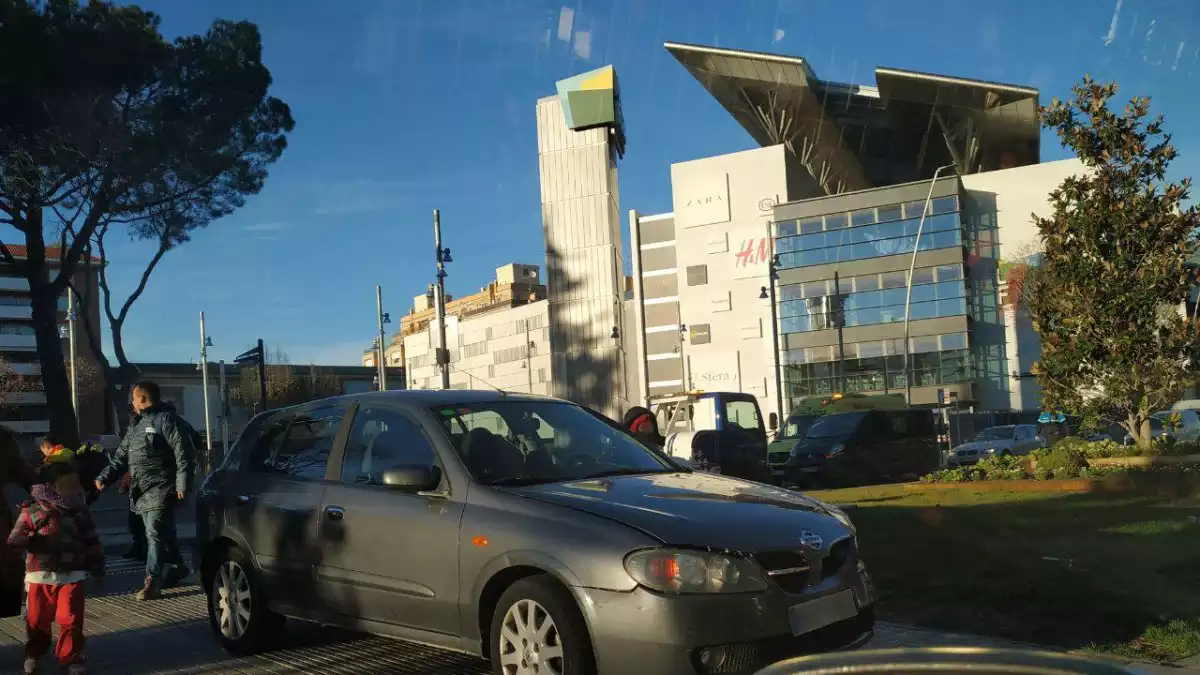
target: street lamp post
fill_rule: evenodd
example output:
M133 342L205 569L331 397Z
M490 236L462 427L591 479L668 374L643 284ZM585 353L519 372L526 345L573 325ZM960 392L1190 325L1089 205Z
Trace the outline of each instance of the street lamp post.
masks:
M770 347L774 353L770 361L774 365L775 373L775 409L779 414L779 419L784 418L784 379L779 361L779 308L775 302L775 281L779 279L779 256L775 252L775 236L769 222L767 228L767 237L771 244L772 255L767 263L767 286L763 286L758 295L758 299L770 301Z
M379 383L378 391L387 391L385 352L385 342L384 325L391 322L389 314L384 312L382 308L382 293L381 286L377 284L376 289L378 332L377 368L378 372L377 378Z
M226 377L225 360L219 360L219 384L221 411L220 418L220 428L222 439L222 458L228 455L228 417L230 409L228 398L228 390Z
M211 469L212 453L212 435L211 422L207 352L207 348L213 344L210 338L206 335L205 318L204 312L200 312L200 350L201 364L205 428L206 462L211 464L204 468Z
M445 271L445 263L452 262L450 249L442 247L440 223L440 213L438 209L434 209L433 213L436 259L437 265L434 303L438 334L436 361L440 370L442 389L447 391L450 387L450 357L446 337L446 330L445 315L446 309L444 285Z
M76 421L77 434L80 426L79 419L77 372L76 312L74 305L74 292L68 289L67 298L67 316L68 328L71 398L72 406Z
M926 199L924 203L912 251L906 286L906 294L904 314L904 367L906 403L911 406L912 375L910 371L911 352L910 339L910 308L913 274L924 222L928 213L933 191L942 172L947 169L954 169L956 165L950 164L937 168L930 184Z

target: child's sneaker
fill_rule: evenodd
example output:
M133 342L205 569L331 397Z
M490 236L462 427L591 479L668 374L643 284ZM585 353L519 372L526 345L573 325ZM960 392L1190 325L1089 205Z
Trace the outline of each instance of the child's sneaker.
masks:
M38 667L38 659L33 657L25 657L23 664L23 675L36 675Z

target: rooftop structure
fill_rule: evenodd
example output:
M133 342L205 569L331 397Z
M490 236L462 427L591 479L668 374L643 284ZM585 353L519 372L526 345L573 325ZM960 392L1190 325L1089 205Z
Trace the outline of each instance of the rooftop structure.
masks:
M876 66L874 86L819 80L805 58L669 42L664 47L703 85L761 146L783 144L803 165L828 195L931 178L938 167L953 164L960 175L1037 164L1040 156L1040 127L1037 114L1039 90L1032 88Z

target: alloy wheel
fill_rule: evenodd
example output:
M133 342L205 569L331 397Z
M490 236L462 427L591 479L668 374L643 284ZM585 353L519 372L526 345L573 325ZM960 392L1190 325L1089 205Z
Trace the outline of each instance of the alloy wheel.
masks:
M250 623L251 613L251 597L250 580L244 569L236 561L228 560L221 565L214 579L213 599L214 609L222 635L231 640L237 640L245 635Z
M504 675L562 675L564 671L561 635L552 617L539 603L528 599L522 599L513 604L506 613L500 632L499 649L500 661Z

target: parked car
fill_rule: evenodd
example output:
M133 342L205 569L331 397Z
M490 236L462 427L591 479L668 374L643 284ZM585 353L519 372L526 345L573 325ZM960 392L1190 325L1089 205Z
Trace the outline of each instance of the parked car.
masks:
M1151 437L1156 440L1163 438L1172 438L1178 441L1189 442L1195 442L1200 441L1200 416L1194 409L1182 409L1178 410L1162 411L1150 415ZM1132 435L1126 433L1124 437L1124 444L1130 445L1134 443Z
M998 456L1025 455L1045 445L1044 440L1038 435L1036 425L1004 425L985 428L977 434L972 441L958 445L953 449L948 458L948 465L953 466L973 465L983 458Z
M926 409L904 409L900 410L875 410L839 413L822 416L809 427L801 440L794 445L784 470L785 485L809 485L832 486L863 485L915 478L936 468L941 462L936 440L937 432L933 411Z
M477 391L394 391L343 396L261 414L250 422L220 467L204 484L198 497L198 563L215 638L232 654L252 653L280 634L284 616L368 631L490 658L495 673L625 674L748 673L792 655L860 645L873 634L875 591L857 549L855 529L844 512L799 494L727 476L694 473L649 450L624 432L574 404L550 398Z

